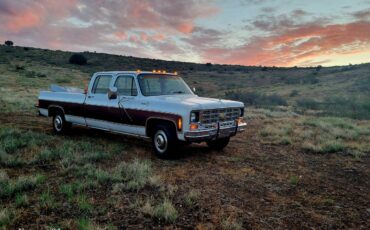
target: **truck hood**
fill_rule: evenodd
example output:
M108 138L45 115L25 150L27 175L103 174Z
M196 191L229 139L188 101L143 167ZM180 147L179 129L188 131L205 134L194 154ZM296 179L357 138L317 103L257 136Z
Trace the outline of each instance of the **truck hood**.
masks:
M163 95L159 96L153 96L153 100L158 101L162 101L171 104L181 105L189 108L192 110L217 109L218 108L241 107L244 107L244 104L241 102L221 99L209 98L204 97L200 97L196 95Z

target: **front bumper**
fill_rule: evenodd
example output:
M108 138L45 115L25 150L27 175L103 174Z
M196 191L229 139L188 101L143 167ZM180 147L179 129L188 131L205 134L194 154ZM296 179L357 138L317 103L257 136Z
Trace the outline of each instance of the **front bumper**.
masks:
M233 136L240 132L244 131L246 129L247 123L241 123L236 126L235 125L233 126L221 128L219 125L218 128L210 129L204 129L200 130L190 131L184 133L184 137L186 141L195 142L197 142L206 141L219 139Z

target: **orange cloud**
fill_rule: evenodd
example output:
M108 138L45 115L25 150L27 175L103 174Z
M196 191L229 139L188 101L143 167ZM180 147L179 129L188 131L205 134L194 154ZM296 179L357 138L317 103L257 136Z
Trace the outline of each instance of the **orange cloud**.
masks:
M114 33L114 35L115 35L117 39L122 40L126 40L127 39L127 35L125 33L117 31L117 32Z
M297 65L311 60L319 56L337 54L337 55L360 52L369 52L370 48L370 22L363 21L353 22L354 23L322 26L316 25L306 26L296 29L287 31L279 35L267 37L256 37L249 41L249 43L239 47L229 49L221 48L213 48L204 50L203 56L207 60L219 63L250 65L267 65L288 66ZM211 60L207 57L212 57L215 59Z

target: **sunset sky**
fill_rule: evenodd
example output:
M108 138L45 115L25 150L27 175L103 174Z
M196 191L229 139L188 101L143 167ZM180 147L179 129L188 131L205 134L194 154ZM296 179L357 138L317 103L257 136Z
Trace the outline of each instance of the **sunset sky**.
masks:
M370 0L211 0L207 1L179 0L88 0L0 0L0 41L12 40L16 45L75 51L91 51L160 59L206 63L207 62L227 64L283 66L345 65L370 62Z

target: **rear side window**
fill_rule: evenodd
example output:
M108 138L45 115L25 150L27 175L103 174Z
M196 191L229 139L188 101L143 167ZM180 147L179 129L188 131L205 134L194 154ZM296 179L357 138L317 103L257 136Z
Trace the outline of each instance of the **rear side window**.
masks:
M118 77L115 83L115 87L117 87L118 93L119 95L128 96L137 96L137 89L136 84L134 80L134 77L130 76L118 76Z
M94 84L93 88L92 93L97 94L106 94L108 92L109 86L112 76L108 75L101 75L97 77L94 83Z

